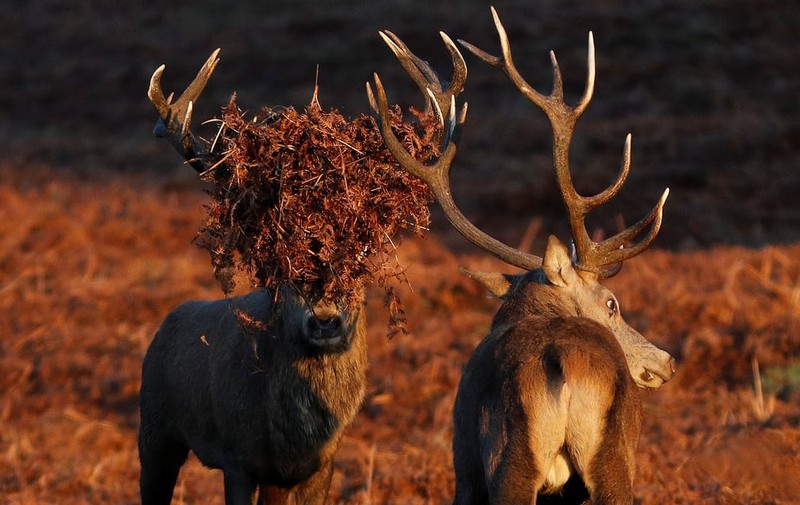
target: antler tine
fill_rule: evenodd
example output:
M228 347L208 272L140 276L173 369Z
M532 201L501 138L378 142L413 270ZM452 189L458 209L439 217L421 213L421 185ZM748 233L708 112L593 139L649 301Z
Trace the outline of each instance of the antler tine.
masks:
M591 100L593 96L596 73L596 64L595 47L593 33L591 30L588 35L587 62L587 77L583 96L577 105L573 109L576 121L581 116ZM553 61L555 61L555 54L551 51Z
M541 108L550 116L552 107L547 97L534 90L519 73L514 64L509 40L505 29L494 7L490 7L501 46L501 57L494 56L466 41L459 39L458 42L476 56L491 65L503 71L508 77L526 97ZM554 65L554 85L553 96L561 95L560 72L552 54Z
M440 77L427 62L413 54L403 41L390 30L382 30L379 34L398 59L403 67L429 102L429 107L436 103L434 108L442 112L439 116L440 121L444 121L444 117L449 113L450 101L450 96L456 96L463 91L467 74L467 67L462 55L448 35L440 31L441 36L453 62L453 74L449 83Z
M148 97L153 104L160 115L164 112L168 111L168 107L173 95L170 95L169 99L165 98L165 97L160 84L161 78L165 69L165 65L163 64L154 71L151 77L148 89Z
M659 232L663 216L663 208L669 193L669 188L666 188L655 207L637 223L617 234L599 243L594 244L594 250L597 258L596 265L613 265L624 261L638 255L648 248ZM639 242L629 247L625 247L626 244L642 234L649 226L649 231ZM607 278L614 275L604 275L604 268L597 268L601 278Z
M611 200L621 189L629 174L630 169L631 151L631 142L632 136L628 133L624 144L622 165L615 181L603 191L592 197L585 198L587 211L600 206Z
M220 50L218 47L209 57L193 80L176 101L172 101L173 93L166 99L161 87L161 79L166 65L159 66L152 75L147 95L160 115L153 132L156 137L167 138L173 146L191 165L196 171L201 172L205 170L205 165L200 159L205 149L196 142L190 130L190 125L192 117L193 105L204 89L210 77L216 68L219 61L218 55Z
M569 180L562 182L561 176L556 168L564 200L568 210L571 228L576 251L576 259L575 264L582 269L591 271L600 272L600 266L594 264L593 260L588 259L595 253L604 254L614 249L618 249L631 239L628 233L623 232L602 242L602 246L592 241L585 227L585 216L592 210L611 200L619 191L627 178L630 169L631 149L631 135L627 134L623 152L623 159L620 171L615 181L599 194L589 197L579 196ZM614 275L621 269L621 264L615 266L610 270L605 268L605 279Z
M428 184L434 195L445 191L450 164L455 153L460 135L461 123L445 128L446 136L444 140L447 146L439 159L433 165L428 166L415 159L402 145L392 130L387 98L384 87L377 73L374 76L376 93L373 93L371 85L367 82L366 91L370 105L374 113L386 146L404 170L419 178ZM461 115L465 119L466 111L466 106Z
M527 270L531 270L541 265L541 258L516 250L482 232L461 213L453 200L449 184L449 176L450 168L456 152L462 126L466 118L467 104L464 104L460 112L456 115L455 93L449 92L446 118L440 109L438 113L443 120L443 153L431 166L421 163L408 153L392 131L386 94L380 78L375 74L375 94L368 82L366 86L367 95L386 146L403 169L427 183L434 197L442 208L450 223L466 238L474 244L499 258L507 263ZM431 98L435 98L435 91L426 86L425 93ZM464 61L459 52L458 57L453 55L454 65ZM441 99L431 99L435 107L440 108ZM463 81L458 87L450 86L453 91L459 87L463 87ZM457 54L457 48L450 42L448 47L452 46ZM446 45L450 37L443 36ZM466 75L466 66L464 65L464 78ZM413 72L408 72L414 79Z

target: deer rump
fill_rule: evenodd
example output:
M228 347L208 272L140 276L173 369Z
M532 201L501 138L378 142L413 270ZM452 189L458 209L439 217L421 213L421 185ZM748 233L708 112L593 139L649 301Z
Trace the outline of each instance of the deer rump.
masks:
M257 487L295 488L310 503L322 503L327 494L332 468L332 459L344 429L356 415L364 395L366 359L363 310L344 318L343 341L323 351L309 337L309 321L315 320L297 304L285 302L273 314L271 293L261 291L229 300L186 302L170 313L153 339L143 362L140 397L141 415L139 447L142 470L141 483L143 503L169 503L180 467L191 449L205 466L224 471L226 503L249 503ZM267 326L257 330L246 326L239 319L233 308L241 310Z
M455 404L453 449L457 491L454 503L535 503L535 495L573 495L578 503L589 497L632 497L631 483L634 471L634 454L641 426L641 408L639 394L626 365L622 349L611 332L597 322L581 317L529 317L510 325L495 328L480 344L464 369Z

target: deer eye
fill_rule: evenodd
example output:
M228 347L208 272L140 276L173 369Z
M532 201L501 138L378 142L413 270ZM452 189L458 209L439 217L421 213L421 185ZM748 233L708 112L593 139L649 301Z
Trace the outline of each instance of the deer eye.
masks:
M611 299L607 300L606 304L609 310L609 315L610 317L618 313L619 312L619 308L617 303L615 299L611 298Z

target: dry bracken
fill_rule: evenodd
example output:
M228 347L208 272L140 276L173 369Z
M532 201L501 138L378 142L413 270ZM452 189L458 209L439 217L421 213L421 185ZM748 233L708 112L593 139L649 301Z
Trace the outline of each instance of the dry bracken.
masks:
M386 288L393 324L402 323L402 311L388 282L402 276L402 269L392 254L399 232L406 230L420 234L428 225L430 195L426 184L400 170L384 145L373 118L364 115L349 121L336 110L324 111L315 99L301 112L291 107L266 109L250 120L242 114L233 97L222 113L220 131L204 179L212 183L206 218L198 233L197 244L209 252L214 272L225 294L232 292L242 275L253 285L274 290L280 284L304 285L308 292L323 293L324 298L352 300L352 293L372 281ZM403 123L401 110L395 106L392 113L395 132L412 155L423 160L438 154L435 141L436 121L430 116L412 110L418 119L416 128Z

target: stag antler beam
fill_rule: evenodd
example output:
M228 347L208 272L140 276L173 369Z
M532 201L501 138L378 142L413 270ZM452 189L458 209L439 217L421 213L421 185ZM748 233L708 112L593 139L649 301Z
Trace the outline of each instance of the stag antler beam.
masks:
M607 188L600 193L587 198L577 193L572 182L569 166L569 148L576 123L588 105L593 95L596 72L595 48L593 34L589 33L588 44L586 85L582 98L574 107L564 103L563 83L560 69L554 51L550 53L553 70L553 89L549 97L537 92L520 74L514 64L507 33L495 9L491 7L492 13L501 48L501 57L494 56L461 39L459 43L479 58L493 66L502 70L523 95L545 112L553 132L553 163L563 200L567 208L576 252L576 266L583 270L597 273L602 278L613 276L620 270L621 262L639 254L651 244L660 228L664 204L668 195L668 188L663 194L655 208L644 218L631 227L599 243L592 241L585 226L585 217L588 212L606 203L618 193L628 176L630 168L631 135L627 136L624 149L622 166L616 180ZM650 229L639 242L629 247L625 246L646 231Z
M398 37L385 31L382 38L398 58L409 75L426 95L438 114L443 132L441 157L431 165L425 165L409 154L392 132L388 108L388 102L383 85L378 75L374 75L375 94L368 82L366 88L370 104L387 147L402 168L426 182L450 222L461 234L475 245L512 265L528 270L539 267L542 261L540 257L519 251L495 239L479 229L464 216L454 202L450 188L449 179L450 167L456 152L462 126L466 118L467 104L456 114L455 96L462 90L466 77L466 66L459 50L446 34L440 33L453 61L454 74L451 86L445 86L443 82L427 63L416 57Z

